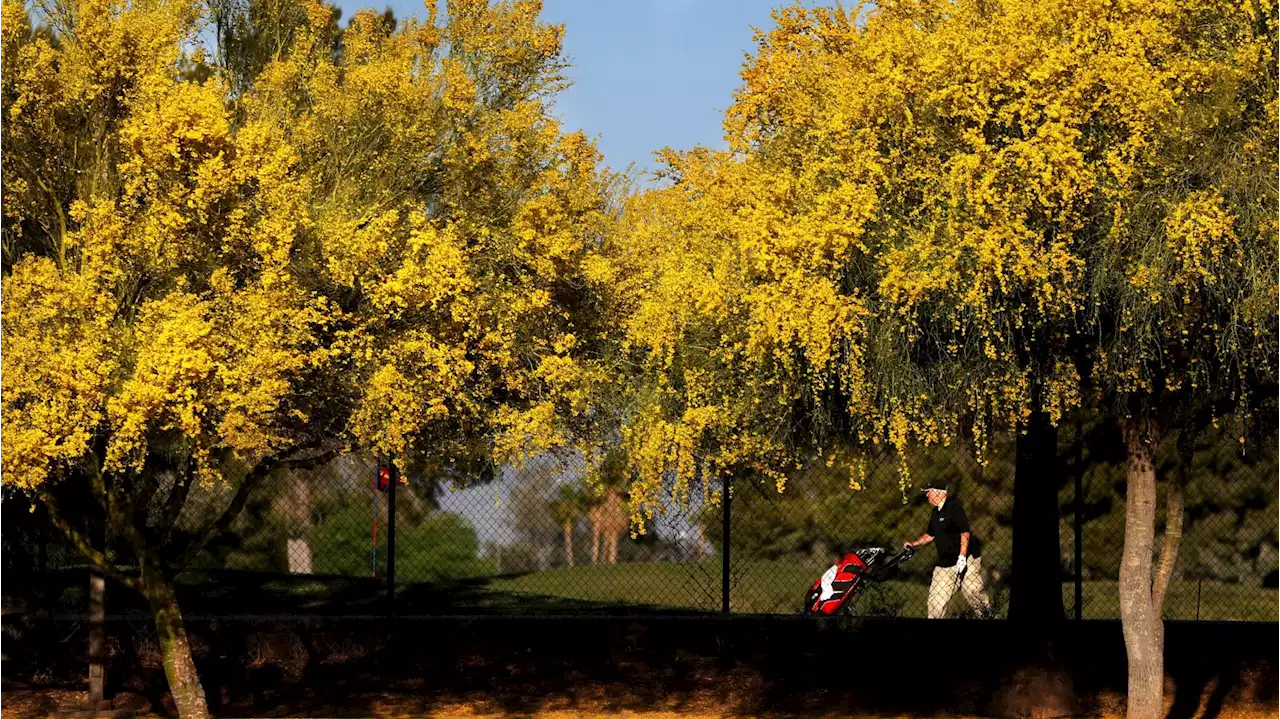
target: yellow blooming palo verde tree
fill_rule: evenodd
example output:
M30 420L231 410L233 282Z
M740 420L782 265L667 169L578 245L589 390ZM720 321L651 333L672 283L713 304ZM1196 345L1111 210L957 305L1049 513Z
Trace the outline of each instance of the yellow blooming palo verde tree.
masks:
M599 355L594 284L585 270L610 223L611 182L590 142L549 120L546 107L562 82L561 28L540 23L538 3L454 2L444 23L427 7L428 20L395 27L384 14L361 13L340 33L331 7L304 2L288 43L254 68L223 68L183 54L202 24L202 6L177 0L138 4L83 0L50 15L51 32L35 32L21 4L4 3L4 132L3 429L4 483L40 495L58 525L96 568L146 595L155 616L172 693L182 717L208 716L173 590L174 576L236 517L253 489L279 469L322 461L347 446L402 457L422 472L446 471L472 458L491 464L585 436ZM197 483L226 485L223 512L192 532L177 521ZM86 532L77 492L96 504L133 556L106 556ZM221 77L238 72L235 92Z
M96 569L145 595L154 617L172 694L182 717L208 715L174 592L174 575L235 517L251 489L276 470L323 458L335 418L324 395L332 358L326 339L330 314L326 301L310 288L298 259L309 229L306 184L294 171L295 155L267 125L234 126L219 81L182 81L183 49L198 28L198 6L185 2L126 4L89 0L44 9L52 32L35 33L22 4L3 4L4 252L2 362L3 484L37 493L53 521ZM226 483L229 504L202 527L177 526L193 486ZM86 514L100 515L122 551L111 557L86 529Z
M1138 28L1153 23L1165 29L1148 50L1150 76L1163 82L1134 123L1142 123L1141 141L1104 185L1102 221L1081 254L1087 264L1086 325L1093 335L1087 384L1099 402L1117 418L1127 452L1125 535L1119 578L1120 608L1129 660L1128 716L1157 717L1162 711L1164 600L1176 567L1184 513L1183 487L1195 440L1206 423L1233 411L1242 452L1252 430L1276 427L1278 259L1278 158L1277 7L1271 2L1245 4L1157 5L1147 18L1132 21ZM1176 431L1183 466L1164 479L1163 536L1157 547L1159 500L1154 451L1159 440Z
M1117 419L1129 452L1125 543L1119 591L1130 672L1129 716L1156 717L1162 709L1163 601L1175 564L1182 521L1180 478L1170 477L1164 539L1154 564L1157 494L1151 455L1156 440L1172 430L1193 438L1201 416L1234 408L1245 419L1275 387L1276 317L1276 128L1275 6L1267 4L1149 2L1115 6L1104 3L885 6L859 35L869 40L883 33L902 42L884 55L897 78L880 97L902 97L890 108L876 107L899 127L926 128L894 161L894 174L907 174L901 193L883 193L894 239L884 248L877 315L901 318L902 341L891 355L899 368L953 382L929 394L964 399L971 415L1003 416L1007 427L1041 411L1053 422L1085 401ZM817 14L802 34L830 40L834 49L850 35ZM1275 426L1274 411L1260 420Z
M662 506L668 490L685 497L695 476L715 483L717 476L768 483L770 491L783 491L790 472L808 456L840 446L851 429L847 409L864 386L859 341L867 306L857 292L846 292L847 270L841 259L853 250L868 213L860 202L817 200L812 178L774 177L755 157L739 161L724 153L697 150L666 155L669 184L630 199L618 242L611 243L608 269L623 320L622 348L630 360L623 437L635 478L630 488L632 516L639 528ZM810 205L805 217L784 215L777 207L791 201ZM675 488L663 486L673 476Z
M1120 418L1132 458L1120 603L1130 662L1130 716L1155 717L1161 709L1161 606L1176 554L1180 508L1174 486L1161 562L1153 563L1156 489L1149 448L1160 435L1226 403L1248 412L1274 383L1276 340L1276 199L1275 6L1269 3L947 2L920 0L857 9L782 10L744 71L744 83L726 117L729 153L693 152L670 157L671 184L634 201L629 227L612 251L630 316L626 336L640 363L631 432L639 502L654 502L662 474L699 451L714 462L750 461L782 483L798 453L817 454L833 436L888 443L897 449L948 441L963 427L980 451L994 431L1050 423L1088 402Z
M598 168L599 153L581 133L564 131L548 110L555 93L563 87L562 27L541 22L539 2L490 3L480 0L450 2L442 24L435 3L427 3L425 20L405 19L396 26L384 15L359 11L342 34L340 55L333 53L326 7L307 4L312 18L289 51L264 69L242 104L249 121L271 126L297 153L297 171L310 189L315 253L308 258L339 314L334 327L352 402L351 432L367 450L396 457L416 473L464 480L482 470L586 438L595 420L592 397L602 383L601 289L588 271L613 221L617 178Z

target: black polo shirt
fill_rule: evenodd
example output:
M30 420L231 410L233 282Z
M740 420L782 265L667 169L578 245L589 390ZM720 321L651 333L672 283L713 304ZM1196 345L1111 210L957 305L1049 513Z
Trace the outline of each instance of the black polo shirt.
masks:
M934 544L938 552L936 566L943 567L954 566L960 553L960 534L970 532L968 556L974 558L981 556L981 542L972 534L969 522L962 505L957 499L948 498L941 508L934 508L931 512L926 532L934 538Z

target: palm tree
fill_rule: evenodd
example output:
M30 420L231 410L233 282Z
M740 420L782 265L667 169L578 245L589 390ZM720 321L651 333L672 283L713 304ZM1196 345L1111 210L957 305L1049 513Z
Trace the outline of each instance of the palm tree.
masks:
M551 503L551 511L563 528L566 560L569 567L574 567L573 540L573 531L578 518L582 516L587 512L590 502L586 489L579 481L560 485L557 491L557 496Z

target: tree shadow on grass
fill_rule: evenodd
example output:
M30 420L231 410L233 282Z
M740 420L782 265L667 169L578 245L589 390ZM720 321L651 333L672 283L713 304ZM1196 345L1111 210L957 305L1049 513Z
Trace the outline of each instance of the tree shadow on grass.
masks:
M435 583L397 584L393 606L389 601L386 581L381 579L220 571L186 577L179 591L185 614L194 617L266 615L308 617L346 616L373 617L386 615L393 610L397 616L430 617L549 614L590 615L693 615L699 612L635 602L603 602L553 595L495 590L492 585L495 579L512 579L523 575L458 580Z

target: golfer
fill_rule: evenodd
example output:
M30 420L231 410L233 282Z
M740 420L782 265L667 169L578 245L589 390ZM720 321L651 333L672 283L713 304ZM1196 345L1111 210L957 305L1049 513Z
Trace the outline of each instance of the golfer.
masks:
M987 617L991 611L990 601L985 593L981 576L981 542L973 535L963 507L957 499L949 499L947 483L936 482L926 487L924 491L929 502L933 507L926 532L914 541L905 543L904 547L914 548L934 543L938 552L927 601L927 612L930 619L941 618L956 589L960 589L967 602L980 616Z

